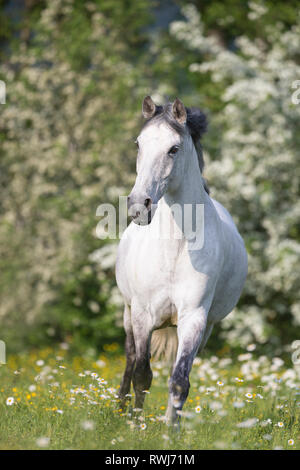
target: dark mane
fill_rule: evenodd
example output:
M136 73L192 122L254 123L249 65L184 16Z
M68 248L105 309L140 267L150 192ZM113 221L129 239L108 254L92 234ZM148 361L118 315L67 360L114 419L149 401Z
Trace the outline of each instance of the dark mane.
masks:
M205 114L198 108L194 107L185 108L187 113L187 120L186 124L191 136L198 156L198 160L201 173L202 173L204 166L203 154L200 139L207 129L207 119ZM184 131L184 127L174 118L172 111L172 103L169 102L163 106L157 104L155 114L151 118L146 121L145 126L146 126L151 122L164 121L180 135L183 135ZM209 190L204 179L204 185L205 189L209 194Z

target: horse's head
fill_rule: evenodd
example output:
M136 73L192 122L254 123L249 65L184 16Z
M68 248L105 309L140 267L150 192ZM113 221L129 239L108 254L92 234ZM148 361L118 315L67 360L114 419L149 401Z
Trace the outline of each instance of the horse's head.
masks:
M143 100L142 112L147 121L136 141L138 149L137 164L137 175L135 184L128 198L128 212L136 224L145 225L150 224L158 202L167 191L174 191L178 188L188 160L183 156L191 150L195 137L199 138L206 126L205 116L200 110L185 108L182 102L176 98L174 102L161 106L156 106L149 95ZM198 128L195 134L195 120L198 120Z

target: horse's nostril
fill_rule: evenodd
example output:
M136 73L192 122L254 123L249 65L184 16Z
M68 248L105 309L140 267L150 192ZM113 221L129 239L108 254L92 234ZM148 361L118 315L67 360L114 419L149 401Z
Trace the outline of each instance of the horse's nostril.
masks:
M144 203L145 207L150 210L152 202L151 198L147 198Z

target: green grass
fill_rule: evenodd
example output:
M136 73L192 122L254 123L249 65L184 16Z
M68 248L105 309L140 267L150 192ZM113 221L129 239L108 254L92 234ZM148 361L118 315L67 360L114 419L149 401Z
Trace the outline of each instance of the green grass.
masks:
M234 362L212 356L205 359L196 359L190 379L191 385L190 394L183 412L180 434L170 430L162 420L167 402L167 388L168 368L162 363L153 363L154 376L150 394L147 394L144 412L136 417L130 407L125 413L119 410L116 395L124 365L124 357L112 356L110 352L93 362L77 357L69 358L65 350L55 351L47 349L24 356L10 356L6 365L0 366L1 393L0 398L1 423L0 428L0 449L185 449L279 449L300 449L299 414L300 402L297 372L295 368L288 368L278 360L271 361L265 357L255 358L250 355L238 359ZM13 405L6 404L9 397L13 398Z

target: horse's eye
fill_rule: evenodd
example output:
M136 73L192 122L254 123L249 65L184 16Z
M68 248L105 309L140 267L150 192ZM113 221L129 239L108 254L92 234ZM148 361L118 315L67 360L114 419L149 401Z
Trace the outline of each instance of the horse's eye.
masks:
M169 150L168 154L170 155L174 155L178 152L179 148L179 147L180 146L176 145L174 146Z
M138 140L135 140L134 142L136 145L138 149L139 147L139 145Z

